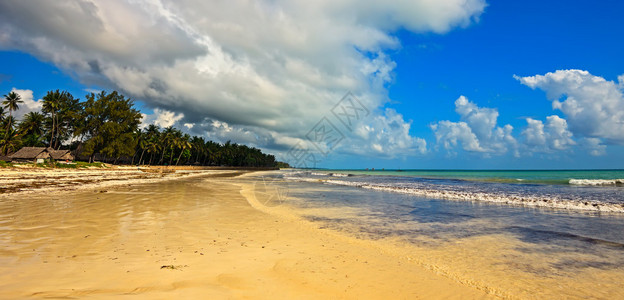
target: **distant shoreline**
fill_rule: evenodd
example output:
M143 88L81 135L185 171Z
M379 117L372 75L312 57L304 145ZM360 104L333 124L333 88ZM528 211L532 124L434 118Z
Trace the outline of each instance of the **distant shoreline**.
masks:
M8 167L0 168L0 197L19 194L50 193L92 189L101 192L105 192L112 186L139 184L201 176L222 176L226 174L240 174L246 172L270 170L277 170L275 168L229 167L168 166L139 166L117 165L104 165L104 167L70 168L50 168L33 165L15 165Z

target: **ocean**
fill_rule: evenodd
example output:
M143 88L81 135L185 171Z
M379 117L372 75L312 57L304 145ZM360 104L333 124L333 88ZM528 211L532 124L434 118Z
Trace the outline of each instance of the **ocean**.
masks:
M461 170L288 170L255 178L259 195L270 185L278 196L263 202L268 206L280 206L321 228L363 239L377 241L383 245L398 244L411 248L410 259L436 272L464 283L504 297L518 298L624 298L622 283L624 276L624 170L466 171Z
M608 212L624 212L624 196L622 192L624 185L624 170L531 170L527 171L507 170L391 170L372 171L350 170L318 171L292 173L290 179L309 181L321 180L327 184L351 186L444 199L503 203L517 205Z

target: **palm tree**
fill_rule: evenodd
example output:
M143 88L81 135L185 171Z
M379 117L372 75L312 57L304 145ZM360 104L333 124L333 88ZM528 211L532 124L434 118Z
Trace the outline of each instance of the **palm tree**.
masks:
M53 146L53 142L55 135L55 131L57 119L57 115L61 100L61 92L58 90L54 91L50 91L42 98L43 102L42 111L47 114L51 115L52 124L50 132L50 139L49 146L51 147Z
M19 104L23 103L22 99L21 101L21 96L13 91L8 94L4 95L5 99L2 103L4 108L8 109L9 113L9 117L11 117L12 116L12 112L18 110L19 108ZM13 119L10 119L10 122L8 122L7 129L7 134L10 132L9 128L12 124Z
M169 165L171 165L173 161L172 161L174 154L175 149L178 148L182 148L182 132L179 130L174 128L172 134L170 138L170 143L171 151Z
M48 91L43 98L43 103L42 112L46 115L49 128L50 140L50 147L57 148L61 145L62 141L72 136L84 135L87 127L80 115L83 109L79 100L73 97L69 92L56 90L57 91Z
M190 141L190 135L186 134L183 135L183 136L178 139L178 145L179 145L181 149L180 153L176 162L176 167L179 163L180 159L182 155L186 149L191 149L192 147L192 145Z
M149 154L150 152L150 159L148 165L151 165L153 158L154 153L158 152L160 148L156 140L154 139L155 140L150 140L146 146L146 149Z
M38 112L30 112L25 115L23 120L20 123L18 127L18 131L22 138L22 142L23 146L43 146L44 144L42 140L44 119L44 115Z
M44 147L45 145L44 141L42 137L42 136L34 134L30 134L28 135L22 136L21 143L23 147Z
M195 157L194 164L198 164L200 160L200 154L201 156L205 155L206 151L205 142L204 138L195 136L193 136L191 140L192 147L194 150L196 155Z
M29 134L42 135L43 133L44 115L38 112L30 112L23 116L24 118L19 125L19 132L26 135Z
M164 157L166 150L166 149L172 146L170 145L172 140L173 134L176 129L175 129L171 126L168 127L163 129L162 133L160 135L160 142L162 145L162 152L161 157L159 161L160 164L164 164Z
M133 138L132 136L133 141L136 141L136 145L135 145L131 162L131 165L134 165L134 161L136 157L137 154L141 148L141 144L143 143L145 139L145 135L143 130L139 127L133 134ZM139 160L139 165L140 163L140 158Z
M19 104L23 103L23 102L20 95L14 92L10 92L8 95L4 95L5 99L2 103L4 107L5 108L9 110L9 115L12 115L12 112L18 110L19 108Z
M2 121L1 125L3 129L7 132L13 129L15 127L13 126L16 122L15 121L15 117L13 116L6 116Z
M9 128L6 133L4 138L0 141L0 151L3 155L7 155L8 153L16 151L19 147L21 141L20 137L18 133L15 129L11 128Z

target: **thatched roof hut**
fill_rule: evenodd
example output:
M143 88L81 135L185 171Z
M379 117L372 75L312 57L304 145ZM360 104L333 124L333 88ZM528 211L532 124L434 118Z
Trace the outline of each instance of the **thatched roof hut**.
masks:
M41 163L49 159L71 161L73 161L74 157L69 150L55 150L51 148L39 147L24 147L19 150L10 156L12 161L19 162L32 162Z
M48 148L47 150L51 157L55 160L72 161L74 160L74 156L71 154L70 150L55 150L51 148Z

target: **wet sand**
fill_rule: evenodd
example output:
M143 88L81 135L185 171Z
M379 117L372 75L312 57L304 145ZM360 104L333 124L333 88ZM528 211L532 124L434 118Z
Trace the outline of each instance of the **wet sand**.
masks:
M350 237L357 238L354 243L368 244L396 257L405 257L411 262L461 283L503 298L520 299L624 299L622 280L624 276L621 235L622 221L618 215L584 215L555 210L547 211L484 203L461 203L432 199L394 198L396 194L315 183L300 183L275 179L288 196L280 205L257 205L260 210L276 215L302 219L330 234L343 238ZM601 231L597 236L592 230ZM249 173L246 177L259 175Z
M52 194L35 193L10 195L0 199L0 298L64 298L83 297L106 298L134 297L155 299L162 298L233 298L276 299L363 298L436 299L445 298L468 299L490 298L494 296L455 279L443 276L413 260L400 249L380 248L374 242L342 236L327 230L319 229L299 219L264 209L266 203L260 199L253 183L238 178L213 176L209 178L196 177L130 186L117 186L104 193L94 190L60 192Z

